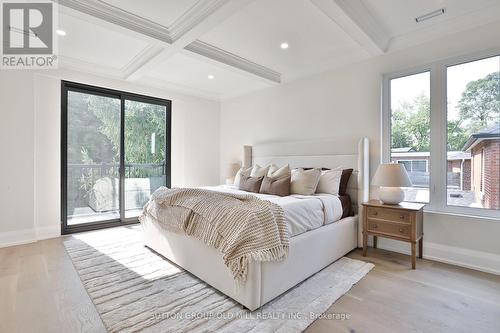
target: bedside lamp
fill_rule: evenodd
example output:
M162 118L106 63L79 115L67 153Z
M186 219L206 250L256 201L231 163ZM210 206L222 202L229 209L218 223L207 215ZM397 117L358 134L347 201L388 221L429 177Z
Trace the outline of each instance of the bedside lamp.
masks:
M227 165L226 174L226 184L231 185L234 183L235 177L237 173L241 167L241 164L238 162L232 162L234 163L230 163Z
M372 180L371 185L380 186L379 198L383 203L396 205L404 200L404 193L401 187L409 187L413 185L403 164L395 163L390 163L388 164L380 164Z

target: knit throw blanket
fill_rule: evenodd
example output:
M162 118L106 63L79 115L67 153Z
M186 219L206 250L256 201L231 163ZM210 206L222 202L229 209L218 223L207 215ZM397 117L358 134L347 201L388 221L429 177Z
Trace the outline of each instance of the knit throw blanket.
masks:
M283 209L278 205L258 198L252 195L215 192L210 190L193 188L177 188L169 189L165 187L161 187L153 193L150 200L146 205L140 218L141 223L147 215L165 229L172 232L183 233L203 241L206 245L216 248L222 253L225 265L229 268L237 284L241 286L246 280L249 260L264 261L277 261L286 257L289 249L289 236L285 222Z

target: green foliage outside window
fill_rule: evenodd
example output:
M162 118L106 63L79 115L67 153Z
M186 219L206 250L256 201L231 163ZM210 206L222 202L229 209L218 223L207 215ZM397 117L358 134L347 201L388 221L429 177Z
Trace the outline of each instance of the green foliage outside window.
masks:
M459 116L458 120L449 120L447 125L448 145L448 151L461 151L470 136L471 135L500 121L500 72L492 73L481 79L469 82L458 103ZM423 94L418 96L411 102L404 102L392 109L391 148L399 148L410 147L417 151L429 151L430 147L430 102L428 97Z

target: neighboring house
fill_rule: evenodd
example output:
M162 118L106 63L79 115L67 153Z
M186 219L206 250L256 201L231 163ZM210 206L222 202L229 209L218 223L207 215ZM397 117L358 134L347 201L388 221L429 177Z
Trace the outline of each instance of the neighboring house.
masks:
M471 154L472 158L471 187L481 201L483 207L493 209L500 209L500 123L474 134L472 134L464 146L463 150Z
M430 152L418 152L409 146L404 148L393 148L391 151L391 162L394 162L403 164L408 172L414 186L419 186L428 187L429 182ZM464 191L471 191L471 157L470 153L461 151L451 151L447 153L447 162L448 180L447 184L448 188L455 188Z

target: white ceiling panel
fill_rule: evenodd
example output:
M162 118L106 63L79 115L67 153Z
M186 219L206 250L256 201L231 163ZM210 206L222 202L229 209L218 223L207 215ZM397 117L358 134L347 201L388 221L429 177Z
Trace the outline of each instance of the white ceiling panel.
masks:
M480 11L487 11L489 6L500 6L500 1L496 0L416 0L409 1L407 0L361 0L367 9L392 37L400 36L422 29L432 26L440 26L445 28L447 21L455 19L461 16ZM445 14L433 18L419 23L415 22L415 18L440 9L445 8ZM436 31L436 37L439 37L439 31ZM344 2L350 0L340 0Z
M182 52L174 55L157 67L153 73L148 75L155 80L160 80L166 83L175 84L184 87L189 87L209 95L220 98L235 96L271 86L272 84L264 81L249 74L241 72L235 69L231 69L226 66L219 65L213 62L201 60L199 57L191 55L189 52ZM209 75L214 75L213 79L208 78Z
M178 18L188 11L192 6L198 2L198 0L139 0L106 0L102 1L133 14L149 20L164 26L168 27Z
M63 30L67 33L65 37L59 37L59 52L61 56L78 60L84 62L108 67L112 69L120 69L127 65L135 56L149 45L146 41L113 30L107 29L102 26L94 24L73 16L64 14L59 16L59 28Z
M230 17L215 28L202 36L200 40L277 71L287 76L293 76L294 72L325 62L335 63L336 58L345 58L352 54L358 54L365 51L354 41L331 19L324 14L308 0L256 0L241 11ZM284 50L279 47L282 42L287 42L290 47Z
M405 48L500 20L500 0L231 0L226 2L219 0L67 0L59 2L64 8L59 16L60 28L68 33L59 39L61 66L163 88L211 98L228 98L364 60L370 57ZM417 24L414 18L445 7L445 14ZM286 49L280 48L280 44L285 42L290 46ZM157 23L153 25L130 14ZM208 79L208 75L215 75L214 79ZM176 41L168 46L170 40Z

